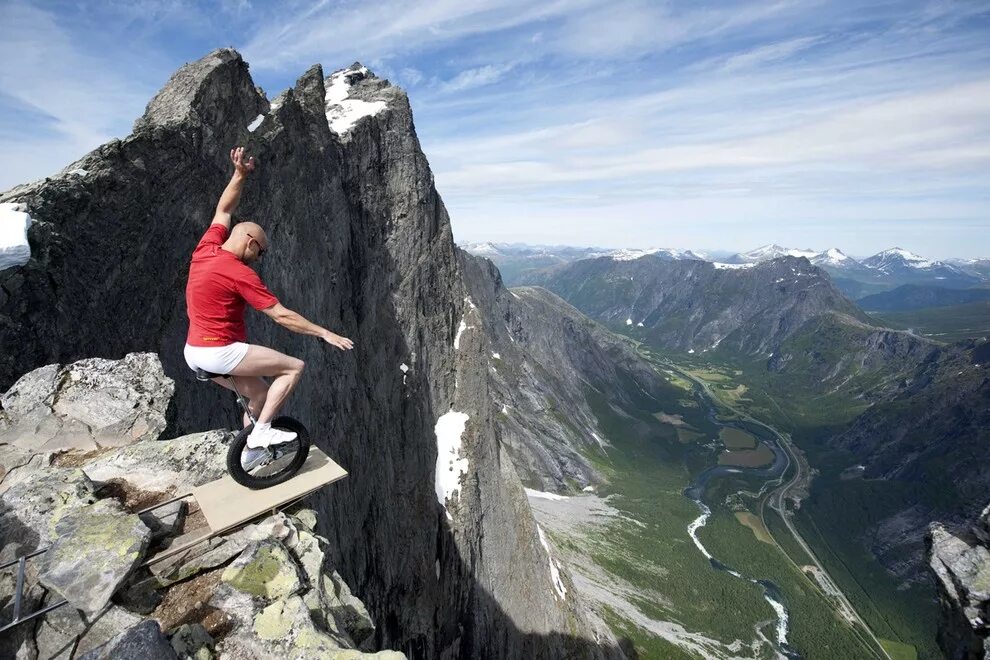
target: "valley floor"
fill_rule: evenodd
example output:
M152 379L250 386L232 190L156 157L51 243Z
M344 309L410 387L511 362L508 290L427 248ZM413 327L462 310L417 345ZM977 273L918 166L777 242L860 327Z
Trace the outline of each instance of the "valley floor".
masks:
M592 598L616 633L634 641L642 657L707 657L902 658L915 657L915 646L888 626L877 639L873 634L876 606L865 616L868 628L860 618L861 598L845 599L846 580L833 576L835 562L820 558L819 535L808 535L803 514L792 521L791 501L808 495L810 466L785 435L742 410L747 390L734 371L672 362L670 357L643 352L659 369L667 373L670 385L662 401L641 396L641 414L632 419L616 413L590 390L602 433L608 440L607 456L588 456L610 481L599 493L561 499L530 498L538 518L570 560L578 587ZM768 481L766 468L751 471L725 466L703 486L703 503L712 511L707 517L685 493L728 449L743 447L748 433L765 448L777 444L787 452L786 469ZM787 618L783 620L768 593L778 594ZM787 644L779 644L783 624ZM697 541L688 533L693 523Z

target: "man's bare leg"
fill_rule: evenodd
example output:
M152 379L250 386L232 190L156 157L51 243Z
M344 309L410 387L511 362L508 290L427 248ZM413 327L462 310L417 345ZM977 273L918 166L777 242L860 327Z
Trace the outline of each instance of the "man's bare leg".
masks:
M249 345L246 355L231 373L236 376L267 376L275 378L269 386L263 408L257 418L260 423L269 423L275 417L289 395L300 379L305 366L303 361L263 346Z
M216 378L212 380L222 386L233 391L239 391L248 401L248 407L252 415L257 419L261 413L265 404L269 388L269 384L260 377L238 376L232 376L237 389L232 386L228 378ZM243 413L243 424L245 428L252 423L248 415Z

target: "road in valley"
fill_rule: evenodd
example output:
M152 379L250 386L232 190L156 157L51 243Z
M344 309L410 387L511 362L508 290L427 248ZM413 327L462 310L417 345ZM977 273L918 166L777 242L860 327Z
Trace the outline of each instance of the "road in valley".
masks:
M764 505L769 502L770 507L778 513L790 534L812 562L813 578L809 577L804 567L800 565L774 540L778 548L799 571L836 606L837 612L850 623L858 623L873 644L866 644L878 651L879 658L890 658L880 641L858 613L796 528L786 507L787 496L796 486L803 485L808 478L804 461L799 458L791 443L790 438L773 427L728 404L713 394L707 381L666 360L662 360L661 364L696 385L715 407L725 408L742 420L766 430L774 437L787 458L787 464L776 481L778 485L772 489L768 495L760 499L759 517L769 533L769 528L766 524ZM791 465L795 466L794 475L784 482Z

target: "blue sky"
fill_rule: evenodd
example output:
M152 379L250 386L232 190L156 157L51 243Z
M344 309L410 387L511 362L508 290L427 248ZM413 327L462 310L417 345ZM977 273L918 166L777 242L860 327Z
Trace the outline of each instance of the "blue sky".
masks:
M990 2L827 2L776 0L709 3L636 0L431 0L388 0L376 3L233 0L205 3L164 0L42 2L0 1L0 189L51 173L110 138L126 135L152 95L178 66L220 46L235 46L249 62L254 79L273 96L317 61L329 72L358 60L410 92L418 132L461 242L486 240L630 247L652 246L746 249L770 242L866 255L894 244L934 258L990 256Z

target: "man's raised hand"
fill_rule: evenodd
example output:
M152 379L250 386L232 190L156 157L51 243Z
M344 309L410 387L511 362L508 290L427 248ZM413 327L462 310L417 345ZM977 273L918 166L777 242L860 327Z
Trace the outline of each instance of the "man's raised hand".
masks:
M244 147L236 147L231 150L230 155L231 160L234 165L236 172L245 176L254 171L255 167L254 157L244 158Z
M342 350L352 350L354 345L351 339L337 335L333 332L327 331L322 337L323 340L332 345Z

